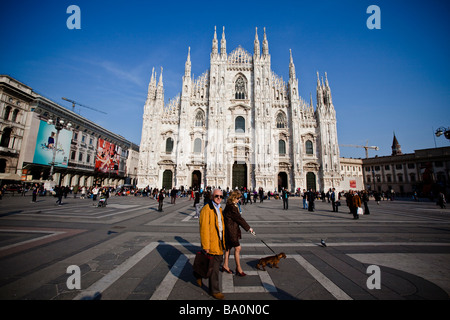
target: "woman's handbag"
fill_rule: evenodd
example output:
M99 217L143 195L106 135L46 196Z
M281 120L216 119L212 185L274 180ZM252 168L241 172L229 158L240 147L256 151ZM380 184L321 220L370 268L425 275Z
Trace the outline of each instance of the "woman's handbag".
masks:
M209 278L211 275L213 268L213 257L207 253L203 250L202 250L196 254L193 266L193 271L197 274L203 278Z
M359 215L363 215L363 209L360 207L358 207L357 210L357 214Z

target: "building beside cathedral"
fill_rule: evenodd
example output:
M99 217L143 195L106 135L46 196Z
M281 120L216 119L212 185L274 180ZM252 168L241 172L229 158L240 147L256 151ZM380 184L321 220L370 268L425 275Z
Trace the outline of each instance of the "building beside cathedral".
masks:
M191 74L190 47L188 51L180 94L166 103L164 98L163 69L159 75L153 70L144 109L138 172L138 187L203 187L212 186L224 188L246 187L251 189L278 190L285 187L292 191L297 189L311 188L319 191L334 187L338 188L341 182L339 148L337 139L336 114L326 73L325 79L317 74L317 103L314 109L311 95L309 104L299 94L299 83L296 73L292 53L290 51L289 78L287 83L272 70L267 37L265 28L261 46L256 28L253 55L240 46L227 53L224 27L220 43L214 30L210 60L210 68L194 80Z

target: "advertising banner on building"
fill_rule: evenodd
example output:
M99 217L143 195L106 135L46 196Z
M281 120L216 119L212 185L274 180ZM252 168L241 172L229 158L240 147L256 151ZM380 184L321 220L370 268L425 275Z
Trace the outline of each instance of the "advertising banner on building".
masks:
M72 131L63 129L59 132L57 144L56 143L56 139L57 131L54 125L41 120L37 137L33 163L45 165L51 165L54 153L55 151L55 161L54 166L67 167L72 137Z
M108 173L113 173L118 174L120 159L120 148L114 144L109 142L102 139L98 139L98 143L96 159L95 164L95 169L97 172Z

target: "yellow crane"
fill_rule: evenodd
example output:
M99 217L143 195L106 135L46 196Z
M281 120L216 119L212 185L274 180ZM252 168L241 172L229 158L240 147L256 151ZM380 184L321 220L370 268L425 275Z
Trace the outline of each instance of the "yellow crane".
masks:
M108 114L107 113L97 109L87 106L81 104L75 101L68 99L64 97L61 98L64 100L72 103L72 110L74 113L75 109L75 105L76 105L93 110L104 114Z
M342 144L338 146L343 147L350 147L363 148L365 149L366 157L367 158L369 158L368 151L369 149L378 150L379 150L379 147L375 146L368 146L368 141L367 141L365 146L361 145L352 145Z

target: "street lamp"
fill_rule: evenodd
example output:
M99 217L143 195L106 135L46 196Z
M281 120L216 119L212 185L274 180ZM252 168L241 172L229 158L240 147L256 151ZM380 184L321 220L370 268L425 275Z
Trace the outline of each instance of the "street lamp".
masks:
M438 137L442 135L443 133L444 135L447 139L450 139L450 126L449 128L441 127L436 130L435 135Z
M69 122L67 122L63 119L59 117L56 117L56 119L50 119L46 122L50 125L54 125L56 130L56 134L55 141L52 151L52 159L50 171L48 179L48 181L53 181L53 176L56 156L58 141L60 131L65 128L69 128L73 125Z

